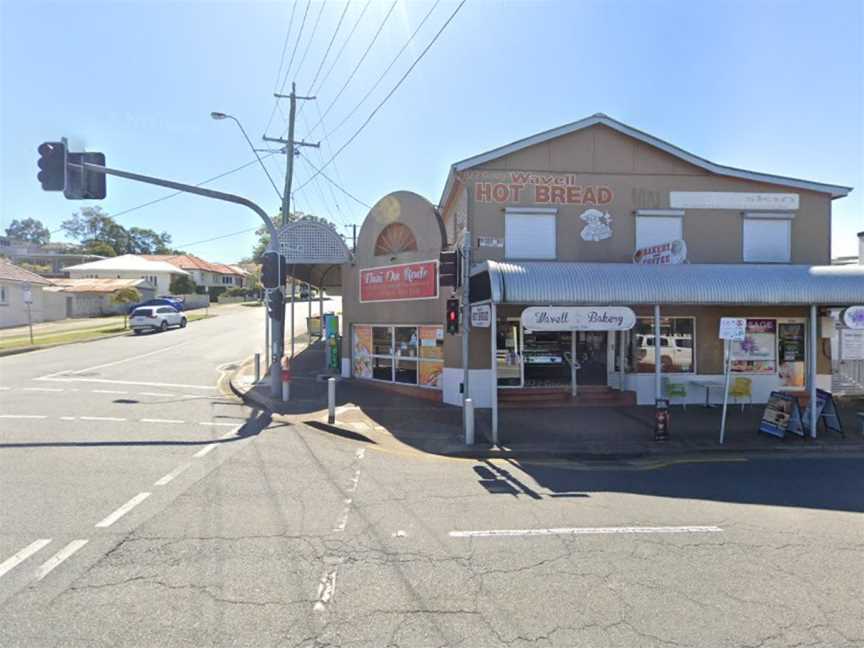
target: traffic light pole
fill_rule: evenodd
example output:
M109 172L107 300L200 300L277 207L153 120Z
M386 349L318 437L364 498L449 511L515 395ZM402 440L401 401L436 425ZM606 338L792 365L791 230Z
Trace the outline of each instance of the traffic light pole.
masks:
M69 162L67 166L81 170L119 177L138 182L160 186L183 192L232 203L247 207L253 211L263 220L270 235L269 250L279 254L278 233L271 219L262 208L250 200L236 195L195 186L110 168L85 162L81 164L76 164ZM277 399L281 398L281 386L280 363L284 350L284 341L281 335L277 335L276 330L281 330L281 322L277 322L271 315L271 321L274 331L271 342L271 365L270 369L271 383L271 396Z

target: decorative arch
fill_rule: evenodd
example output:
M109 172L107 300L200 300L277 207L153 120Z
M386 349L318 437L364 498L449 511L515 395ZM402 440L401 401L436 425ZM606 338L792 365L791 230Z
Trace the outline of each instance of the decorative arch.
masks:
M352 261L352 256L344 242L337 232L327 225L313 221L301 219L287 224L279 229L278 233L281 253L288 264L340 264Z
M418 249L416 238L411 228L403 223L397 222L393 222L386 226L381 232L377 238L375 245L374 252L374 256L390 256L405 252L412 252Z

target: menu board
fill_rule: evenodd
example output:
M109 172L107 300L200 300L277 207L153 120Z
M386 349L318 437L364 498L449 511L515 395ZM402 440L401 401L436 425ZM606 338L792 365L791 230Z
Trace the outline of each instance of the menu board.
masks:
M357 378L372 378L372 327L363 325L353 325L352 353L352 375Z
M827 431L834 431L845 437L839 417L839 411L831 393L817 388L816 393L816 412L817 426L820 419L824 422L825 427ZM805 409L803 416L804 427L809 434L812 401Z
M797 323L784 322L778 324L779 374L782 387L803 388L805 384L805 361L806 357L805 342L805 326L803 322Z
M841 339L841 360L847 361L864 360L864 330L850 329L840 329Z
M739 341L731 341L731 371L739 373L764 374L773 374L776 369L776 338L777 322L773 319L747 319L745 338Z
M803 437L804 433L798 400L791 395L775 391L770 393L759 427L759 432L766 433L783 439L787 431Z

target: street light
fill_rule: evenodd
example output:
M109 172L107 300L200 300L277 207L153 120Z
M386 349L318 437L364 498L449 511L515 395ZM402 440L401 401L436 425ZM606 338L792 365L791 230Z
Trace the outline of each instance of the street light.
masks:
M235 117L226 113L214 111L210 113L211 118L218 121L228 119L233 120L237 125L256 157L263 170L267 176L277 195L281 203L283 199L282 194L275 183L257 150L252 143L240 121Z

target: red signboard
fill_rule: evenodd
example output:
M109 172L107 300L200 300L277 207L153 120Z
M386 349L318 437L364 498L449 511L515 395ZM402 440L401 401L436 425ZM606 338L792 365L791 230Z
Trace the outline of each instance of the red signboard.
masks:
M370 268L361 270L359 276L359 291L360 302L410 300L438 298L438 262L433 260L414 263Z

